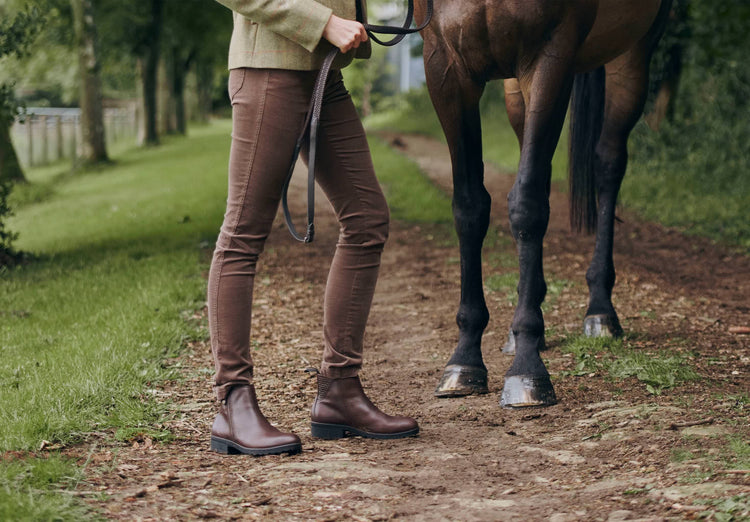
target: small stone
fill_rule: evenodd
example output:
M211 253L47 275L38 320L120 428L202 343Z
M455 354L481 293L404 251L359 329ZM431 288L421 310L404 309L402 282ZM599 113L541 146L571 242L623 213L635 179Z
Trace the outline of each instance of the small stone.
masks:
M577 515L569 513L556 513L551 515L548 522L575 522L579 520L579 518Z

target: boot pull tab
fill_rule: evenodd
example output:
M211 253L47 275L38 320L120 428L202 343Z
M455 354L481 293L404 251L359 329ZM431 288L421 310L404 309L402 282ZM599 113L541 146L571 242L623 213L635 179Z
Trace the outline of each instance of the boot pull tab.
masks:
M312 374L316 375L316 376L320 374L320 372L317 368L309 367L303 370L305 373Z

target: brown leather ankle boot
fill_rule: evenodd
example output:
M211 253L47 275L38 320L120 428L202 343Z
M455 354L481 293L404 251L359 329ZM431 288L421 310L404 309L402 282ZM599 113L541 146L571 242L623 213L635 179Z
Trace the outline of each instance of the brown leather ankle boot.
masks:
M253 385L245 385L232 388L222 404L219 412L215 419L211 434L211 449L220 453L229 454L240 454L261 455L285 453L297 453L301 451L301 443L299 437L291 433L282 432L271 425L259 409Z
M312 419L311 426L312 436L325 439L336 439L344 437L347 433L375 439L394 439L416 435L419 431L417 421L409 417L386 415L373 405L363 391L359 377L333 379L318 374L318 394L312 407Z

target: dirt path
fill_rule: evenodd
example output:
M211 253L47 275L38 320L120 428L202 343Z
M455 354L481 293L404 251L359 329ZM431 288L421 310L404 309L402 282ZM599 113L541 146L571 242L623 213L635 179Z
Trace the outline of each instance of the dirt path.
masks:
M560 373L572 369L575 361L555 348L562 335L579 331L586 300L584 275L592 240L568 234L564 196L553 194L551 224L545 249L547 278L563 282L546 314L552 349L545 354L561 404L550 408L518 411L500 410L497 396L510 359L500 353L514 309L505 292L487 292L492 318L484 338L485 359L490 373L490 394L457 400L437 400L431 395L457 337L454 317L459 296L457 248L439 236L441 229L394 223L386 253L368 331L363 382L376 402L387 411L410 413L419 419L423 433L417 438L393 442L359 440L321 441L309 437L308 410L314 396L314 380L300 370L317 365L322 339L320 319L323 288L337 229L325 202L318 213L318 236L313 246L294 245L280 223L268 246L256 291L254 330L257 384L264 412L279 426L299 433L305 449L301 455L257 458L220 456L209 451L207 439L215 409L210 387L212 364L208 344L195 342L189 355L172 362L186 377L152 393L175 403L173 418L164 423L176 439L163 445L145 436L120 444L110 437L70 450L89 462L81 494L109 518L125 520L263 519L274 520L381 520L399 517L410 520L652 520L692 518L705 509L730 513L731 507L699 504L750 493L748 473L725 473L733 457L726 440L731 436L742 449L748 443L749 336L730 333L729 327L750 324L750 259L625 215L617 234L618 283L615 298L623 324L639 349L669 348L690 355L701 379L652 397L636 379L614 380L600 373L579 377ZM497 256L514 256L507 232L505 196L514 178L488 169L486 181L494 199L493 224L498 233L496 252L487 252L486 276L498 271ZM444 146L423 138L403 137L404 149L439 184L449 190L449 163ZM295 186L293 200L303 202L301 185Z

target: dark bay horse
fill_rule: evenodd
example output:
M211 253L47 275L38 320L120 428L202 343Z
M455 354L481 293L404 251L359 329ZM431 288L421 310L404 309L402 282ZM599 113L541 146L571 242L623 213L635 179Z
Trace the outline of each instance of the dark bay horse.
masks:
M515 349L515 357L505 377L501 405L513 407L553 405L557 400L539 350L544 347L544 323L541 308L546 292L543 270L542 243L548 224L551 163L571 98L571 225L596 232L596 247L586 277L589 288L589 305L584 321L584 333L594 336L618 336L623 334L611 298L615 277L612 255L616 199L627 164L627 137L642 113L646 97L650 59L668 16L671 0L436 0L432 23L422 32L428 89L450 147L453 176L453 212L460 245L461 269L461 296L457 319L460 339L435 393L445 397L487 392L487 373L481 353L481 338L489 318L482 287L481 247L488 228L491 197L484 187L479 103L486 81L504 79L506 110L520 145L521 153L516 181L508 196L510 227L517 246L520 268L518 299L508 344ZM417 0L417 19L425 18L425 0Z

